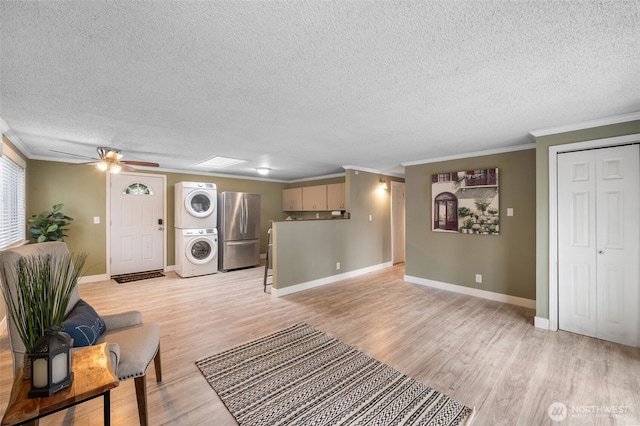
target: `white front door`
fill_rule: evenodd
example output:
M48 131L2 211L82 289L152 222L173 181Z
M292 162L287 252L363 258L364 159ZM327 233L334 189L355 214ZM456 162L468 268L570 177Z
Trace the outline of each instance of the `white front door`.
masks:
M110 174L110 276L163 269L164 265L165 219L165 177L138 173Z
M633 346L640 346L640 261L640 227L638 223L638 214L640 207L640 149L638 144L616 147L558 154L558 314L559 328L569 331Z

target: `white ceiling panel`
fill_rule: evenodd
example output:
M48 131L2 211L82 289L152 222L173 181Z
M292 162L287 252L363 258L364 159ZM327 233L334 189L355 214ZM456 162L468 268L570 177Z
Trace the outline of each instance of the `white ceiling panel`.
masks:
M93 156L98 145L121 149L126 159L157 162L166 169L200 172L194 164L216 155L248 160L223 170L232 175L256 177L255 167L271 167L269 178L286 181L333 174L346 164L387 172L402 172L401 163L531 143L529 131L640 111L640 1L574 1L316 1L64 1L0 1L0 117L34 157L62 157L50 150Z

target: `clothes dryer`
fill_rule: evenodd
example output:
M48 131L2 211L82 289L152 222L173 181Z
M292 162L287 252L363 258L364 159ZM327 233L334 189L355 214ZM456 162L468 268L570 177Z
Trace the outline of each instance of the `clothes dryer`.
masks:
M192 277L210 274L218 272L218 241L217 230L214 228L192 229L181 229L175 228L176 254L176 273L182 277Z
M175 198L174 202L175 208L175 228L186 229L217 228L217 188L215 184L211 183L189 182L179 182L175 184Z

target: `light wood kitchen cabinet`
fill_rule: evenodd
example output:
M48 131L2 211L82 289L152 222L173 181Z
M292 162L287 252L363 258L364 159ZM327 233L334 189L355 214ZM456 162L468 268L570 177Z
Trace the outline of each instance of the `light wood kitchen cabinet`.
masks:
M282 189L282 211L302 211L302 203L303 197L302 192L302 188L292 188L288 189Z
M327 210L345 210L345 183L338 183L334 184L327 184Z
M327 185L318 185L316 186L302 187L302 203L303 211L327 211Z

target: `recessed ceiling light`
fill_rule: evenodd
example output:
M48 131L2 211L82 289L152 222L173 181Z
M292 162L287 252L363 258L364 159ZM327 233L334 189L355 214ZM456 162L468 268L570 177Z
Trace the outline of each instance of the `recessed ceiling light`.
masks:
M267 175L270 171L272 169L264 167L255 168L257 169L255 170L261 175Z
M196 164L196 166L204 167L217 168L224 168L247 161L245 160L237 159L219 156L216 156L211 158L200 163Z

